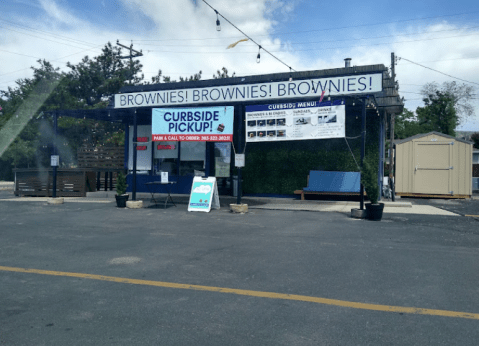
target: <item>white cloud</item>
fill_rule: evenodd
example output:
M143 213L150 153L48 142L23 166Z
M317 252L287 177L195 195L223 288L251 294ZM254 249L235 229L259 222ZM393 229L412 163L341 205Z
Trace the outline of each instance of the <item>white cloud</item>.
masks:
M121 13L121 22L137 23L140 29L147 18L152 24L148 31L140 34L127 33L121 27L104 30L104 23L87 22L75 16L72 10L52 0L38 0L49 19L12 18L11 20L39 30L50 32L71 39L66 41L56 36L48 36L36 31L26 31L14 28L30 35L7 30L8 26L0 28L0 37L5 38L0 44L1 50L43 58L62 68L68 60L76 64L84 55L94 56L100 54L101 46L89 51L94 45L102 46L109 41L113 43L119 38L125 45L133 41L135 50L143 50L144 56L140 58L145 75L148 79L160 69L174 79L203 71L203 79L211 79L213 74L224 66L239 76L283 72L289 72L288 68L261 50L261 63L256 63L257 47L251 42L242 42L233 49L226 50L226 46L244 37L220 16L222 31L215 30L216 15L213 10L200 1L196 4L189 0L164 1L152 0L122 0L128 11ZM300 1L260 0L211 0L211 5L260 44L297 71L344 67L344 58L351 57L353 65L382 64L390 66L390 54L394 51L396 55L457 77L473 81L479 81L479 47L476 43L479 32L478 28L468 29L445 22L432 25L391 25L376 36L395 36L381 39L357 40L362 34L352 30L348 37L356 40L301 45L273 33L278 23L282 23L295 14L295 6L301 6ZM452 79L435 72L400 60L396 68L401 96L405 96L407 108L414 109L422 103L419 91L423 83L435 81L439 83ZM1 52L4 59L0 67L0 89L4 89L18 78L31 76L31 72L25 69L35 64L35 58ZM335 40L328 35L313 35L297 39L303 41ZM440 40L424 40L433 37L441 37ZM425 35L409 35L423 31ZM475 99L474 104L479 110L479 105ZM40 39L41 36L55 42ZM73 40L88 42L82 43Z
M71 25L78 25L85 24L66 9L63 8L53 0L39 0L40 5L47 15L56 21L60 23Z

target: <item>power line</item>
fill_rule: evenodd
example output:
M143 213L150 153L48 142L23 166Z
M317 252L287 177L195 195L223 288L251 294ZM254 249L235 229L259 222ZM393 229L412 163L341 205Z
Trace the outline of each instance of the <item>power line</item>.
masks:
M404 60L416 65L420 66L427 69L431 70L449 77L459 80L469 83L479 85L479 83L474 82L459 78L445 73L431 68L420 64L412 61L405 58L399 57L400 60Z
M26 35L48 41L64 45L76 48L84 48L82 47L76 46L66 43L42 37L33 35L28 33L26 33L9 28L5 27L4 28L4 29L19 33L25 35Z
M49 32L37 29L32 28L24 25L9 21L4 19L0 19L1 22L4 22L21 28L25 30L29 30L34 32L38 32L63 39L67 41L75 42L86 45L95 45L95 44L88 42L71 38L64 36L56 34L49 33Z
M345 29L362 27L382 25L414 21L419 21L423 20L449 17L466 15L479 13L479 11L472 11L474 12L469 12L454 14L445 15L429 17L425 17L412 19L408 19L388 22L384 22L368 24L363 24L352 26L346 26L342 27L330 28L311 30L291 32L273 32L269 34L265 35L258 35L257 37L269 36L273 34L280 35L290 35L300 33L318 32L323 31L328 31ZM186 41L216 40L219 38L214 38L190 39L173 39L151 40L134 40L139 42L156 41L154 42L171 41ZM232 36L226 37L220 39L232 39L240 37L238 36Z
M423 63L438 62L449 61L460 60L464 60L479 59L479 56L477 56L473 57L458 58L448 59L435 60L425 61L421 61L418 63ZM411 63L409 63L403 63L399 65L407 65Z
M353 38L333 40L314 41L308 42L292 42L287 45L296 45L326 43L352 41L370 40L375 39L395 37L402 36L410 36L431 34L445 32L457 31L469 29L474 29L479 28L479 26L472 26L474 27L469 27L457 29L440 30L418 33L400 34L362 38ZM150 46L173 47L219 47L224 46L224 44L206 45L184 45L152 44L148 44L143 43L142 46ZM137 42L139 40L133 40Z
M427 41L442 39L440 40L462 37L475 36L479 35L479 32L473 34L442 37L423 39L404 41L396 41L383 43L369 44L365 45L347 46L331 47L325 48L321 47L310 49L294 49L289 51L296 52L314 51L325 50L348 49L377 46L388 45L403 43L407 43ZM214 53L225 54L250 54L255 53L251 51L245 52L233 52L215 51L211 52L185 51L169 51L151 50L147 50L150 52L176 53L180 53L199 54L210 54ZM287 51L280 50L268 51L277 53L280 52L289 52ZM260 46L255 41L254 43ZM262 47L263 51L265 49Z
M102 44L95 47L93 47L89 49L84 49L81 51L71 54L62 57L58 59L52 60L50 61L54 62L56 62L65 63L59 60L64 59L68 57L88 51L93 50L99 47L103 46L103 44ZM34 58L38 60L45 60L45 58L42 58L23 54L9 51L3 50L0 49L0 51L18 55L22 55L28 57ZM32 67L27 68L11 72L3 74L0 75L1 76L27 70L28 70L32 69L31 68ZM15 79L10 81L2 82L1 83L6 85L8 83L17 81L19 79Z

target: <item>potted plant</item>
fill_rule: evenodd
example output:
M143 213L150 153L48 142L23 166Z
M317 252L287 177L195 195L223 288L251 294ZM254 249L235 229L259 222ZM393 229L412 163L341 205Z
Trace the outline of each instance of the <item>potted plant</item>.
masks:
M378 203L379 195L379 188L378 184L377 173L371 164L365 160L363 164L363 168L361 174L361 181L366 191L367 196L371 203L366 203L366 215L369 220L380 221L382 217L384 207L384 203Z
M125 208L126 207L126 203L129 197L129 196L126 192L127 185L125 176L123 172L119 172L117 178L116 190L117 194L115 196L117 204L117 207L121 208Z

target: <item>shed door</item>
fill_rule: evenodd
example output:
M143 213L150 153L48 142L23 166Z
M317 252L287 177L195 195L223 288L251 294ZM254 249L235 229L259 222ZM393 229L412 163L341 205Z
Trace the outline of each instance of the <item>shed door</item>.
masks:
M413 177L414 193L429 194L451 194L452 172L452 142L415 142L414 146L415 158L415 163Z

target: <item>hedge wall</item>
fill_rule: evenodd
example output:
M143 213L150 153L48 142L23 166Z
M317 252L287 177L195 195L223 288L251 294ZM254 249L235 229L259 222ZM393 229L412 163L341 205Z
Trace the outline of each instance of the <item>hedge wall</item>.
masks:
M294 190L302 189L307 186L307 177L310 170L335 171L359 171L344 138L334 139L287 141L252 143L248 143L246 147L246 164L243 170L243 192L253 194L257 193L272 194L293 194ZM366 155L373 164L378 162L379 124L379 116L367 116ZM356 137L360 135L361 119L354 114L346 119L346 137ZM348 139L349 144L359 165L360 163L360 138Z

